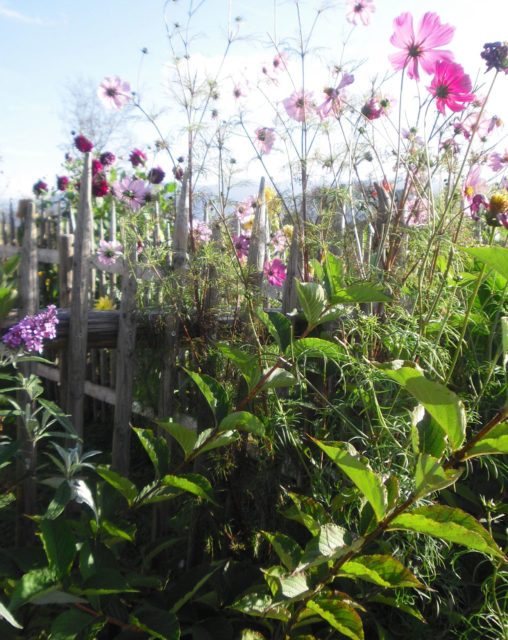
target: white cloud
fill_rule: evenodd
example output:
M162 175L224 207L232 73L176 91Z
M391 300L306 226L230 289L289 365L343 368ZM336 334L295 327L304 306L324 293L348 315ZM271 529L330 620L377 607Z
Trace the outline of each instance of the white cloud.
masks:
M9 8L6 6L0 4L0 17L6 18L27 24L37 25L42 26L51 26L55 24L54 22L43 19L38 17L30 16Z

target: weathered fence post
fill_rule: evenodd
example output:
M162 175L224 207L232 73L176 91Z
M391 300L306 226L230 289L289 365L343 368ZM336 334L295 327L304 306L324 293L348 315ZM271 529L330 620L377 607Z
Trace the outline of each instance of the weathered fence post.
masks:
M303 268L303 253L301 243L301 236L299 228L299 224L295 224L293 228L293 235L289 253L287 275L284 285L282 303L282 309L283 313L288 313L298 307L298 297L294 278L301 279Z
M74 236L69 234L63 234L58 237L59 270L58 274L59 286L59 307L62 309L70 307L71 302L72 280L72 264ZM59 350L60 378L60 401L61 405L66 411L69 409L68 402L68 376L66 375L68 370L68 350L67 346Z
M20 444L20 456L17 466L18 477L23 478L18 490L17 509L18 513L16 537L18 544L30 543L33 539L35 529L32 522L26 517L36 513L36 477L37 453L33 435L29 430L24 420L20 417L17 423L17 438ZM20 318L37 313L39 296L37 274L37 232L35 222L35 203L31 200L21 200L19 203L18 216L24 220L24 231L19 272L20 276ZM25 392L18 392L18 402L23 410L31 400ZM30 376L32 369L30 363L20 363L19 368L25 378Z
M112 455L112 467L123 475L128 475L130 459L130 422L133 396L134 360L136 329L135 317L136 279L135 269L136 257L136 247L134 247L130 256L131 265L125 260L122 278L122 290L116 358L116 399L114 413L114 421Z
M80 186L80 196L78 214L76 224L75 243L73 261L72 295L69 334L69 365L68 374L69 392L68 409L72 417L73 423L78 436L82 438L84 418L83 414L84 404L84 392L86 369L88 314L88 300L90 277L91 241L91 217L92 213L91 198L91 158L90 153L85 153L83 171Z
M263 276L263 270L266 256L267 236L267 217L265 191L265 179L263 176L260 181L257 204L250 243L247 263L250 281L255 287L258 293L261 287Z

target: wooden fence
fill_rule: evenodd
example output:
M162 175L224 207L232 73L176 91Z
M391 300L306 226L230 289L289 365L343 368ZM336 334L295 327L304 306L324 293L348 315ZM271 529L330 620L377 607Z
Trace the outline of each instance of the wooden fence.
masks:
M13 210L2 221L1 232L0 259L20 254L19 277L20 302L17 316L37 313L39 301L39 264L57 265L58 271L58 335L53 347L56 357L54 366L37 363L30 365L34 373L58 385L58 402L71 417L78 435L83 439L85 398L90 397L94 403L106 403L113 406L112 463L114 468L125 475L129 473L130 425L133 402L134 362L137 323L136 304L136 288L139 280L153 280L160 275L151 268L137 262L136 249L112 265L101 264L96 256L95 239L104 237L102 224L94 237L93 227L91 156L85 153L83 173L80 183L80 200L75 216L58 211L55 216L38 210L33 200L20 200L17 215L21 223L16 227ZM165 317L161 348L164 354L160 379L158 415L162 417L173 415L172 399L179 380L177 371L180 327L178 317ZM171 238L165 239L171 245L173 275L184 279L188 259L189 227L187 176L184 176L178 199ZM253 237L248 258L249 272L256 286L260 286L269 235L268 220L264 198L264 180L261 180ZM92 307L97 295L111 295L119 282L121 291L119 311L94 311ZM295 228L288 278L290 286L301 264L297 230ZM116 240L116 217L114 205L110 214L108 240ZM289 285L284 294L283 307L288 310L294 307L294 292ZM160 242L162 233L158 218L153 239ZM109 352L105 347L117 347ZM211 294L209 304L215 303Z

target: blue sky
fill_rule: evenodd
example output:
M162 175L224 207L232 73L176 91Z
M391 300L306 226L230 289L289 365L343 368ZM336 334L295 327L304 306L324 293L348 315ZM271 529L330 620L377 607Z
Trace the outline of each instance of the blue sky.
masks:
M0 79L3 97L0 107L0 199L29 195L32 183L43 177L52 183L62 160L62 145L70 139L70 133L64 131L61 120L65 84L78 77L89 78L98 84L105 75L119 75L136 86L143 46L148 48L140 73L140 85L148 103L163 103L169 99L162 88L164 64L170 57L163 21L164 0L0 0ZM378 0L371 27L357 27L348 46L348 58L366 59L362 73L367 76L388 67L387 55L393 50L389 44L393 18L406 9L418 17L426 10L436 11L444 21L457 26L456 34L450 46L458 60L473 79L483 66L479 56L483 43L505 38L508 21L508 2L503 0ZM196 17L195 28L203 35L196 48L204 57L212 60L223 51L225 27L229 17L242 16L241 32L258 36L262 42L248 40L236 43L232 51L231 64L237 59L242 66L249 57L270 60L272 55L263 45L269 32L281 38L295 33L295 2L274 0L206 0ZM350 29L344 18L344 2L334 2L335 8L321 25L317 44L331 49L331 58L339 52L342 40ZM506 99L508 78L501 78L491 109L508 124L508 110ZM187 3L183 0L171 0L167 19L180 22ZM305 23L310 24L317 2L302 0L301 5ZM146 134L146 129L139 127L136 134L139 140Z

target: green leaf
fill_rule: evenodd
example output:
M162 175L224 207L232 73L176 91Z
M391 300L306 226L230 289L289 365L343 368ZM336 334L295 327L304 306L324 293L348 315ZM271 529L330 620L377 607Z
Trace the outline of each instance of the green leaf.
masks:
M265 431L264 425L256 416L249 412L243 411L238 412L234 412L225 417L221 422L219 426L219 431L238 430L254 434L258 436L263 436Z
M118 571L114 569L100 569L85 580L81 593L88 596L103 595L109 595L119 593L126 593L137 592L138 590L132 587L123 575Z
M335 598L330 598L323 597L310 600L307 604L307 609L318 615L324 620L333 628L345 636L354 640L364 640L364 635L362 622L360 617L353 608L344 602Z
M184 452L185 456L188 456L193 449L198 436L197 436L196 432L180 424L173 422L169 419L164 421L157 421L158 425L169 433L177 442Z
M440 458L446 448L446 438L443 430L426 410L423 405L418 404L415 408L412 414L412 440L415 453L430 454L436 458Z
M48 519L42 519L39 524L43 546L48 560L49 566L55 570L57 576L61 578L68 576L70 572L77 551L76 542L69 526L66 521L59 519L52 520Z
M288 387L295 385L297 381L294 375L290 372L282 368L277 368L273 370L273 371L265 381L263 385L263 389L277 388L281 388Z
M358 283L349 286L341 290L336 292L330 302L333 304L353 304L377 302L390 302L393 298L386 294L383 289L379 284L365 283Z
M300 303L302 307L304 315L309 325L313 327L319 324L320 319L327 306L325 292L322 286L316 283L308 282L303 283L296 280L296 287Z
M286 352L286 355L294 357L304 356L308 358L318 358L327 359L338 362L343 361L345 355L343 349L337 344L328 340L317 338L303 338L295 341Z
M508 280L508 249L500 246L490 246L488 247L459 247L465 252L494 270Z
M312 498L307 496L303 496L289 491L288 495L293 502L293 505L287 508L283 514L288 519L297 521L308 529L312 535L318 535L322 525L329 522L329 517L322 505Z
M327 562L331 560L335 560L342 556L353 548L353 539L351 535L348 531L341 527L331 523L321 526L318 533L308 542L296 570L301 570ZM360 544L362 539L359 538L356 545Z
M505 422L494 427L488 434L473 445L467 452L465 457L468 458L485 455L504 454L508 454L508 424Z
M183 368L199 389L206 400L212 412L217 424L227 415L229 409L229 401L227 393L223 385L212 377L205 374L201 374Z
M323 266L324 284L327 295L329 301L332 302L336 294L343 289L344 282L343 279L343 269L342 262L338 257L327 251Z
M279 532L273 533L262 531L262 535L268 540L281 561L288 570L293 571L298 565L303 552L298 543L291 538Z
M216 345L221 353L237 366L241 372L250 391L258 381L261 375L261 371L259 367L257 357L238 348L233 347L227 344L224 343Z
M40 569L35 569L24 574L17 583L12 594L9 608L12 612L25 603L30 601L34 598L47 592L55 589L57 581L54 571L48 567Z
M404 603L399 599L378 594L368 598L367 602L372 603L381 604L392 607L398 610L408 614L414 617L423 623L426 622L424 618L420 612L416 609Z
M0 618L4 619L12 626L18 629L22 629L23 627L17 621L13 615L2 601L0 599Z
M463 469L456 470L454 469L444 469L438 459L426 454L422 454L418 458L415 471L415 475L416 493L419 498L435 491L442 489L455 483L463 472Z
M72 495L71 487L67 481L63 481L58 487L52 500L48 506L44 518L51 520L56 519L64 510L71 499Z
M173 487L197 496L203 499L216 504L213 498L213 491L209 481L204 476L197 474L187 474L178 476L172 475L167 475L162 478L162 481L165 486Z
M245 614L258 617L274 619L286 622L290 619L290 612L284 605L279 602L274 602L273 597L267 594L250 593L237 600L230 608Z
M149 429L133 428L134 431L138 437L143 447L147 453L155 469L157 477L160 477L167 473L169 469L169 450L167 442L163 437L157 436Z
M305 595L309 593L310 588L307 582L307 579L304 573L294 573L289 575L277 577L280 587L280 592L286 600L296 601L301 600Z
M239 437L238 431L224 431L211 438L213 431L212 429L208 429L201 432L194 447L194 451L199 450L200 453L204 453L230 444L236 441Z
M96 471L101 477L118 491L127 501L130 507L132 505L138 493L136 486L127 478L122 476L115 471L103 465L96 466Z
M455 450L461 446L465 437L466 421L465 412L463 404L455 394L442 384L426 379L421 370L416 365L402 361L395 361L386 365L379 365L385 374L400 384L421 403L447 435L451 446Z
M257 313L259 318L271 335L283 353L291 342L292 326L290 319L281 313L276 311L270 311L266 312L258 308Z
M180 636L180 628L175 614L169 611L147 606L143 606L132 613L130 617L130 622L150 635L150 638L156 638L159 640L179 640Z
M224 567L223 563L219 563L210 571L208 571L197 580L190 589L185 592L171 608L171 612L175 614L188 602L189 602L204 584L215 574L218 569Z
M387 503L387 498L386 489L380 477L376 474L365 464L360 460L358 455L352 446L344 443L338 443L339 446L333 446L327 445L317 440L313 439L314 441L326 454L351 480L371 505L378 521L382 519L386 513Z
M482 552L488 555L505 559L504 555L486 529L481 526L474 517L459 509L440 505L433 505L416 508L409 512L400 515L390 522L389 529L394 530L401 529L429 535L450 542L465 546L470 549Z
M399 588L403 587L424 588L421 582L406 568L397 560L391 556L387 555L374 554L365 556L358 556L342 565L340 569L341 574L345 574L348 577L358 578L385 588Z
M50 635L51 640L74 640L88 627L96 623L98 618L80 610L76 609L70 609L57 616L53 622Z

